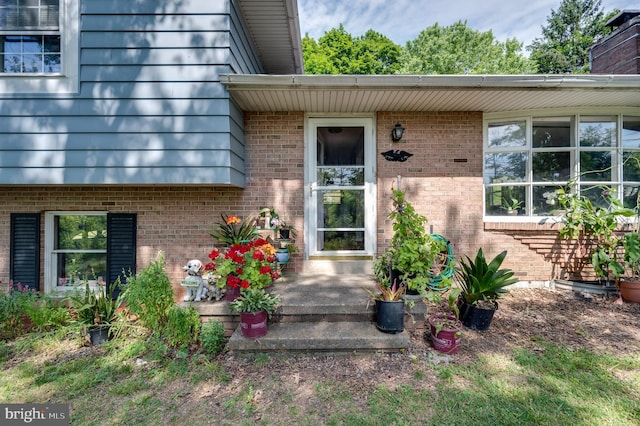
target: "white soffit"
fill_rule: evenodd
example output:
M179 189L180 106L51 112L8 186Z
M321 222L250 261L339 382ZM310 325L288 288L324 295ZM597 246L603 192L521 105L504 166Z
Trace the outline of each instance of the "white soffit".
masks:
M301 39L298 10L296 0L239 0L245 21L252 35L254 44L263 64L266 73L271 74L303 73Z
M221 77L236 104L245 111L276 111L341 112L348 113L386 111L470 111L499 112L546 108L619 107L640 107L640 75L446 75L424 76L394 75L246 75L228 74Z

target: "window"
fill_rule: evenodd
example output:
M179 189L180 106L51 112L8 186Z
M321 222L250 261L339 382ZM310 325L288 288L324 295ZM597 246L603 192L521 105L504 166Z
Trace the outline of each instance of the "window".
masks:
M4 34L0 36L0 58L3 64L2 73L32 73L59 74L61 61L60 46L59 0L0 0L0 23Z
M93 286L114 282L122 273L135 272L135 215L123 214L110 214L99 212L47 212L45 216L45 293L70 290L79 285L85 285L85 281Z
M51 252L53 273L57 287L70 287L81 285L86 281L93 285L102 283L106 274L106 251L107 241L106 214L53 214L53 231L49 237L53 239L53 246Z
M0 93L21 92L45 92L56 93L77 91L78 69L78 36L79 21L77 0L0 0L0 64Z
M604 200L600 195L603 186L614 188L626 206L636 207L640 185L640 116L624 115L567 115L557 116L533 116L507 120L491 119L486 120L486 137L484 157L485 217L511 216L528 217L553 215L558 208L556 197L556 189L576 179L576 190L592 199L595 204Z

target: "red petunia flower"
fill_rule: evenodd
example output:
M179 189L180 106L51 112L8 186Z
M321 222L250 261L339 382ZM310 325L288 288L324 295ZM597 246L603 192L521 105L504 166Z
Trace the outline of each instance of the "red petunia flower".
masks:
M250 287L250 283L246 280L242 280L240 283L240 287L243 289L248 289Z
M214 271L216 270L216 266L215 263L211 262L210 262L206 264L205 265L205 270L210 271Z
M220 251L214 248L208 256L212 260L217 258L220 254Z

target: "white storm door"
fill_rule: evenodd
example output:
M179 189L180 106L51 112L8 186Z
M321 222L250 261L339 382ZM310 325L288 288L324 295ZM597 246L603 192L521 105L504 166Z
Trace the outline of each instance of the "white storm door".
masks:
M375 146L373 118L308 118L306 140L307 145L306 178L306 204L308 239L308 255L342 256L349 255L373 255L375 251L376 238L375 164Z

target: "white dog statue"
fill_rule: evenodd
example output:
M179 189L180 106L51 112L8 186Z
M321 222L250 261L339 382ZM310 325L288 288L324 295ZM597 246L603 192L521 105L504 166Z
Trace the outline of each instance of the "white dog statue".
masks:
M186 296L184 297L184 301L193 301L198 302L207 297L208 285L202 277L202 273L204 269L202 262L196 259L193 259L188 262L182 269L187 272L187 277L180 284L186 288Z

